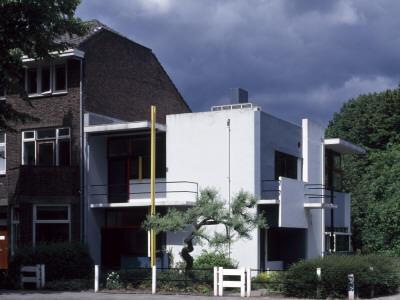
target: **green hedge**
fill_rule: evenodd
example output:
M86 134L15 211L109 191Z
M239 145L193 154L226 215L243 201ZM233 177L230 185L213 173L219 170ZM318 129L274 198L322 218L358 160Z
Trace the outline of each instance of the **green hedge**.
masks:
M45 264L46 272L46 282L61 280L82 279L92 279L94 272L94 265L87 246L78 242L64 242L62 243L47 243L39 244L34 247L25 247L17 249L15 254L10 262L10 270L9 268L10 277L14 277L14 281L18 281L21 266L32 266L38 264Z
M284 285L284 295L288 296L312 298L324 298L331 297L346 298L348 295L348 275L353 273L355 281L355 292L361 297L369 297L372 291L377 296L392 294L397 292L400 282L400 266L399 259L383 255L372 254L370 255L356 255L352 256L344 255L330 255L324 258L319 258L307 261L301 261L291 266L285 274ZM321 268L321 279L319 280L316 273L316 268Z

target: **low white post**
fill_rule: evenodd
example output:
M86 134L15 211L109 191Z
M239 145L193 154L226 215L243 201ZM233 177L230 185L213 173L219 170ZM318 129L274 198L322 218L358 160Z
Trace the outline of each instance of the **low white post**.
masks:
M353 274L349 274L348 277L348 298L349 300L353 300L354 298L354 276Z
M155 294L156 292L156 273L157 271L156 266L152 266L152 294Z
M45 266L43 263L41 266L41 288L43 289L45 285Z
M40 264L37 264L36 267L36 288L39 289L40 289Z
M318 280L320 281L321 279L321 268L317 268L316 272L317 274ZM319 281L317 284L317 298L320 298L320 283Z
M245 268L242 268L241 271L241 276L240 274L241 281L240 279L241 285L241 297L245 297L245 278L246 280L245 273Z
M251 269L249 268L247 268L247 277L246 275L247 279L247 297L250 297L251 293Z
M214 267L214 296L218 296L218 267Z
M223 267L219 267L218 270L218 294L219 296L223 296Z
M99 265L95 265L95 270L94 285L94 291L97 292L98 292L99 288Z

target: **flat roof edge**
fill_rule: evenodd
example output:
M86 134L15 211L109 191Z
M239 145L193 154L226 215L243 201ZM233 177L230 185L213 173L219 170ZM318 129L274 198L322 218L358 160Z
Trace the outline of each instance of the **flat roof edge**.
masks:
M343 139L339 138L332 138L328 139L325 139L324 144L326 149L330 149L336 152L343 154L365 154L366 150L365 149L361 147L351 143Z

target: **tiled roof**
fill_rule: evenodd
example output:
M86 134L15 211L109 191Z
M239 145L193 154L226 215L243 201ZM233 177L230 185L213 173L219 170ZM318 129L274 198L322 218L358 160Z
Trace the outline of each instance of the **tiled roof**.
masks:
M73 44L77 46L81 45L83 43L98 33L103 30L107 30L117 34L124 37L124 36L109 27L95 19L91 20L84 23L90 23L90 26L88 31L85 35L80 37L80 36L73 35L71 36L68 34L65 35L56 40L56 42L65 42Z

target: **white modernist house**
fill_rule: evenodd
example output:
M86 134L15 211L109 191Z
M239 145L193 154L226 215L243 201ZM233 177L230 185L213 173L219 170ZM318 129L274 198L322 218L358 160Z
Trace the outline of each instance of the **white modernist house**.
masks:
M300 127L262 112L260 106L241 100L229 105L215 106L208 112L167 115L166 125L157 124L157 169L156 200L157 210L161 212L172 206L184 209L194 204L199 188L215 187L228 202L241 188L254 194L260 199L256 210L265 214L269 228L254 230L251 240L238 241L231 245L231 257L238 261L240 266L261 269L281 269L294 261L322 256L331 251L350 251L350 194L340 193L341 183L340 157L344 154L364 154L364 149L340 139L324 139L324 127L304 118ZM88 113L85 117L85 127L86 237L95 262L107 266L134 267L148 265L148 234L139 227L149 210L150 200L149 169L149 155L150 121L129 123ZM158 250L172 250L176 261L186 233L167 233L158 236ZM156 263L166 265L167 256L160 254ZM199 254L202 247L195 247L194 255Z

